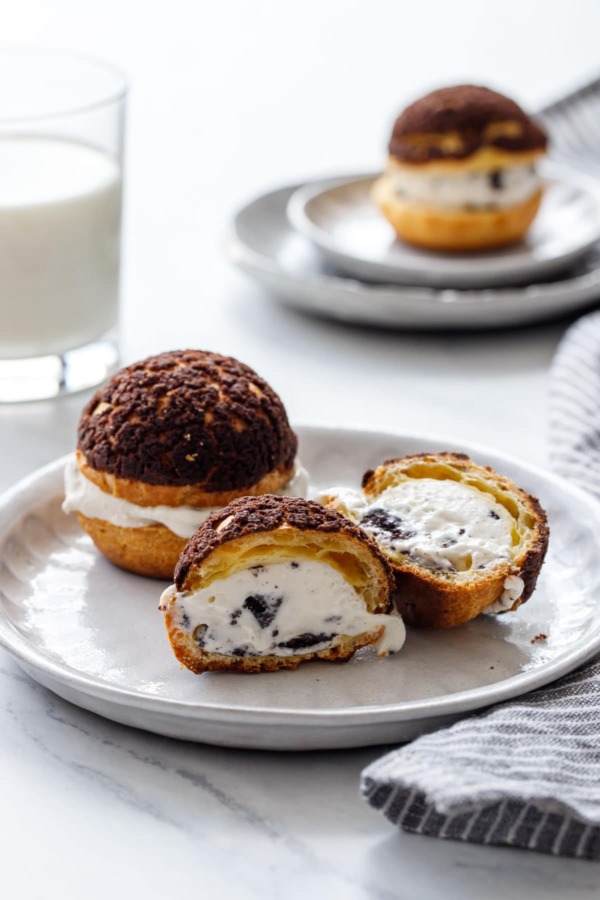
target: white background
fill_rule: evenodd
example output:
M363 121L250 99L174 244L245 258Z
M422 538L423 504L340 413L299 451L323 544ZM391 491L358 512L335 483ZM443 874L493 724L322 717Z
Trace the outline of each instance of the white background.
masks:
M225 267L220 246L229 215L241 202L264 189L311 175L369 168L382 162L392 120L406 101L435 85L468 79L502 88L533 109L600 71L599 10L595 2L424 2L255 0L251 2L80 2L22 0L3 4L2 37L5 42L49 45L89 52L113 61L128 73L132 83L128 140L124 299L124 348L127 361L161 349L191 345L238 355L275 383L296 421L339 421L439 432L451 423L453 435L527 452L532 458L544 459L545 375L560 329L549 327L496 335L437 338L386 334L310 320L266 301L259 290ZM475 381L481 390L476 404L466 401ZM25 450L21 471L26 472L33 461Z
M466 80L498 87L533 109L600 72L600 8L596 2L535 2L332 0L247 0L144 2L105 0L4 0L0 6L1 40L76 50L108 59L128 72L132 83L128 141L123 321L125 359L186 345L230 353L255 366L281 393L293 420L448 433L454 438L488 443L538 462L544 461L547 369L564 324L482 335L409 335L336 325L283 310L223 263L219 248L229 215L242 201L268 187L314 175L372 168L382 161L392 120L404 103L430 87ZM378 750L286 757L187 746L129 731L80 712L32 686L5 654L0 654L0 890L13 897L175 896L175 890L231 897L297 898L312 890L345 900L375 897L580 897L596 895L600 885L597 867L504 850L477 848L399 835L356 798L359 771ZM71 448L82 397L0 410L1 487ZM176 775L182 771L195 773L195 784Z

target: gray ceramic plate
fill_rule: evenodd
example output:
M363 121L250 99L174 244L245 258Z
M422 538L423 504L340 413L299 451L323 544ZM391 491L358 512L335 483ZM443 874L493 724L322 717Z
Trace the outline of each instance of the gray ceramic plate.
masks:
M305 238L292 228L287 216L287 206L298 185L291 185L262 195L241 208L233 220L225 249L231 262L275 296L279 302L307 312L340 320L413 329L488 329L536 322L571 313L591 305L600 295L600 254L595 250L551 282L532 284L528 286L479 290L442 290L426 287L375 284L345 277Z
M515 284L549 277L573 263L600 239L600 185L595 179L562 165L546 162L541 168L545 183L545 193L540 211L525 239L516 245L490 252L448 254L423 251L397 240L393 230L371 200L370 190L377 175L357 176L305 185L291 196L287 213L294 227L314 244L337 266L357 277L370 280L447 288L468 288Z
M406 740L482 707L522 694L567 672L600 650L600 508L580 491L552 475L487 450L446 441L376 432L299 428L302 459L312 474L312 489L342 482L357 484L364 469L396 454L440 449L465 449L478 461L491 464L540 497L549 512L552 534L548 558L533 598L517 612L498 617L482 616L465 626L447 631L410 631L403 651L383 661L366 649L345 665L310 662L295 671L250 676L216 673L196 676L178 666L168 645L157 603L163 584L121 572L99 556L74 519L61 513L63 459L35 473L0 499L0 641L31 677L70 701L116 721L173 737L239 747L297 750L356 746Z

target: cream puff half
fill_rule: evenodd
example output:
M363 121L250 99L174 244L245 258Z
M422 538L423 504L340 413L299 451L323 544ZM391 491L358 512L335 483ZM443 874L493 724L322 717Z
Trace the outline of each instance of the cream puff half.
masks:
M372 536L392 567L395 578L394 602L407 624L432 628L446 628L465 623L482 613L500 613L516 609L533 594L547 549L549 534L546 514L538 500L489 467L478 466L465 454L443 452L408 456L388 460L376 469L365 472L361 490L341 487L323 491L319 498L326 506L340 511Z
M341 514L312 501L273 495L238 499L205 521L184 549L175 572L175 583L162 594L161 604L172 649L181 664L196 673L214 670L257 672L294 668L311 659L346 661L360 648L373 644L381 657L396 652L402 647L406 633L401 618L391 610L391 571L375 542Z

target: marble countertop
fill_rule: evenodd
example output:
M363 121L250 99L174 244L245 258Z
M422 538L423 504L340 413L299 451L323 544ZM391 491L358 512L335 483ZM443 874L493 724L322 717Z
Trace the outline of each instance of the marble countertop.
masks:
M360 770L386 748L290 754L248 752L181 743L119 726L74 707L28 680L6 653L0 651L0 777L2 884L13 886L13 896L34 898L43 885L44 896L76 897L84 878L86 900L131 894L143 880L147 898L172 896L176 889L215 890L221 898L301 898L312 890L346 900L384 898L490 897L577 898L599 894L600 870L595 864L553 859L531 853L463 845L401 834L357 796ZM293 421L371 425L413 432L433 432L492 445L536 462L545 462L546 370L565 325L483 336L412 336L364 331L306 318L275 306L234 275L224 278L226 302L212 305L210 340L203 340L200 327L190 340L240 355L266 373L287 402ZM60 401L1 408L2 490L33 469L72 449L76 424L85 394ZM138 356L147 350L139 341Z
M138 6L110 0L87 3L85 12L68 0L24 0L8 13L2 27L5 41L70 45L120 63L134 78L129 135L122 349L125 361L186 344L233 354L254 366L283 396L293 421L427 432L487 444L543 465L546 458L547 370L566 323L486 334L404 334L341 325L304 316L279 306L223 264L219 243L232 207L261 189L315 172L332 172L341 158L347 170L376 166L393 111L414 93L443 81L478 79L501 85L536 106L583 80L596 66L600 12L594 4L557 1L551 17L541 1L518 7L520 27L515 35L516 4L494 23L494 41L489 41L490 16L469 0L447 7L395 6L376 0L366 5L308 0L296 14L271 0L249 5L227 0L207 18L182 0L169 4L170 16L147 5L141 32ZM600 866L504 849L478 847L401 834L357 796L360 770L387 748L284 754L239 751L173 741L117 725L68 704L33 682L0 650L0 883L4 896L20 900L144 896L148 900L192 893L228 898L290 900L313 894L347 900L411 898L596 898L600 891ZM56 401L0 408L0 490L73 447L77 419L86 395ZM460 42L459 61L446 36L450 29ZM504 43L509 37L514 46L509 72ZM530 49L534 32L541 52Z

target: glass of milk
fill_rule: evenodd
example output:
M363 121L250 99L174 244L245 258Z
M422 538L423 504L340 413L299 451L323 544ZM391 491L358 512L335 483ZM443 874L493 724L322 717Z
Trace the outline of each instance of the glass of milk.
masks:
M42 399L87 388L105 379L117 366L123 144L127 87L123 74L107 64L75 55L38 51L4 51L0 51L0 402Z

